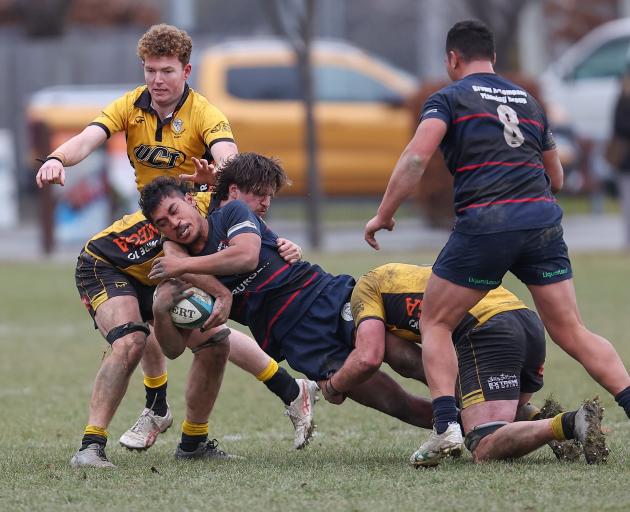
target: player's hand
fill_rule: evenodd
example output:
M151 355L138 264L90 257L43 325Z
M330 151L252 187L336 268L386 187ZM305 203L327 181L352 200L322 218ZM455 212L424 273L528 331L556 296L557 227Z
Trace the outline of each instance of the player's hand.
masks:
M228 319L231 310L233 297L231 292L215 296L215 299L211 315L206 321L201 328L202 332L226 323Z
M156 258L148 275L149 279L160 280L177 277L185 273L185 270L182 265L182 260L183 258L175 256L164 256Z
M287 262L291 264L301 260L302 256L302 251L300 246L289 240L284 238L278 238L277 241L278 252L281 257Z
M217 176L217 169L215 165L210 163L205 159L199 159L195 157L191 157L195 167L195 173L191 175L189 174L181 174L179 177L181 181L190 181L201 185L206 184L210 187L215 187Z
M330 384L330 379L324 380L318 382L322 394L327 401L333 404L338 405L342 404L345 400L346 396L342 393L338 393L334 391Z
M364 233L364 239L370 246L376 250L381 249L375 237L376 232L380 230L385 229L389 231L393 231L395 224L395 219L392 217L388 219L383 219L377 215L370 220L366 225Z
M153 310L155 315L165 314L169 313L172 308L183 299L192 296L193 292L191 289L192 285L179 279L168 279L158 285L154 294L153 305Z
M65 183L65 171L63 165L57 159L50 159L42 164L36 176L36 181L38 188L42 189L45 185L58 184L64 187Z

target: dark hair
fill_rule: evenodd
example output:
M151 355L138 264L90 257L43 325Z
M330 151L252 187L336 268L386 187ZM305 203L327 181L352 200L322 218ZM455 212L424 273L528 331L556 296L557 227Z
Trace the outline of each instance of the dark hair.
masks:
M275 194L284 186L291 182L277 160L255 153L251 152L238 154L229 158L219 170L215 187L215 192L218 199L223 200L227 199L230 185L235 184L242 192L263 195L270 193Z
M455 51L460 54L464 61L469 62L473 60L494 60L495 50L494 36L490 29L482 22L477 20L467 20L456 23L449 31L447 35L445 49L447 54L451 51Z
M152 221L152 214L165 197L178 196L184 197L188 191L188 187L177 180L173 178L165 176L159 176L143 187L140 193L139 205L143 214L148 220Z

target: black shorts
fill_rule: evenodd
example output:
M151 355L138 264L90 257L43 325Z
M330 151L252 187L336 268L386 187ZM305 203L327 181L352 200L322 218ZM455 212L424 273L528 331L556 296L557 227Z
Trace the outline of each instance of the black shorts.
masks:
M137 298L142 319L145 322L153 319L152 309L154 286L144 285L131 276L124 273L119 269L107 263L97 259L84 251L78 257L75 273L75 281L81 300L94 320L97 308L109 298L129 295Z
M505 400L518 400L520 393L534 393L543 387L543 371L546 349L544 327L538 315L529 309L519 309L498 314L479 326L458 337L455 343L458 358L459 372L459 388L462 409L483 401Z
M442 278L464 287L485 290L494 289L500 285L505 274L510 271L526 285L543 285L563 281L572 277L572 270L567 247L563 239L563 231L560 224L552 227L532 230L513 231L484 235L472 235L453 231L433 267L433 273Z
M353 339L354 323L350 306L350 297L356 281L349 275L339 275L334 278L322 291L293 328L280 339L274 339L265 351L272 357L278 360L285 359L291 368L302 373L312 380L320 380L328 378L340 368L354 348Z

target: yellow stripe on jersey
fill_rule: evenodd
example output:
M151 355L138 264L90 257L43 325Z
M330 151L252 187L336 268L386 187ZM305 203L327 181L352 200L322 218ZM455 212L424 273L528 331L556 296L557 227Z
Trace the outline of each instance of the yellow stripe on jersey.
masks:
M158 176L170 176L176 178L181 174L194 174L195 170L192 157L212 159L208 152L213 143L223 140L234 141L229 123L223 113L208 102L206 98L186 86L181 100L170 119L164 123L160 121L156 113L150 106L150 96L145 85L130 91L107 106L92 123L105 129L109 137L114 132L124 131L126 136L128 158L135 171L137 186L139 190Z
M419 343L421 340L419 326L421 316L423 296L431 273L431 267L397 263L390 263L372 270L359 279L352 293L351 304L354 321L357 326L364 320L370 318L380 319L385 323L387 331L405 339ZM481 325L497 314L508 311L526 308L525 304L505 288L500 287L491 291L474 307L469 312L476 320L476 325Z

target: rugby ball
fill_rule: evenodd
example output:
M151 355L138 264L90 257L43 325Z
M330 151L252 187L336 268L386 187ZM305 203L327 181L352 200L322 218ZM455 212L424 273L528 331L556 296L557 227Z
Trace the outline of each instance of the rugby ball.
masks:
M193 329L200 328L210 316L213 310L214 298L199 288L194 287L190 289L193 293L191 296L182 300L171 309L171 318L175 326L185 329Z

